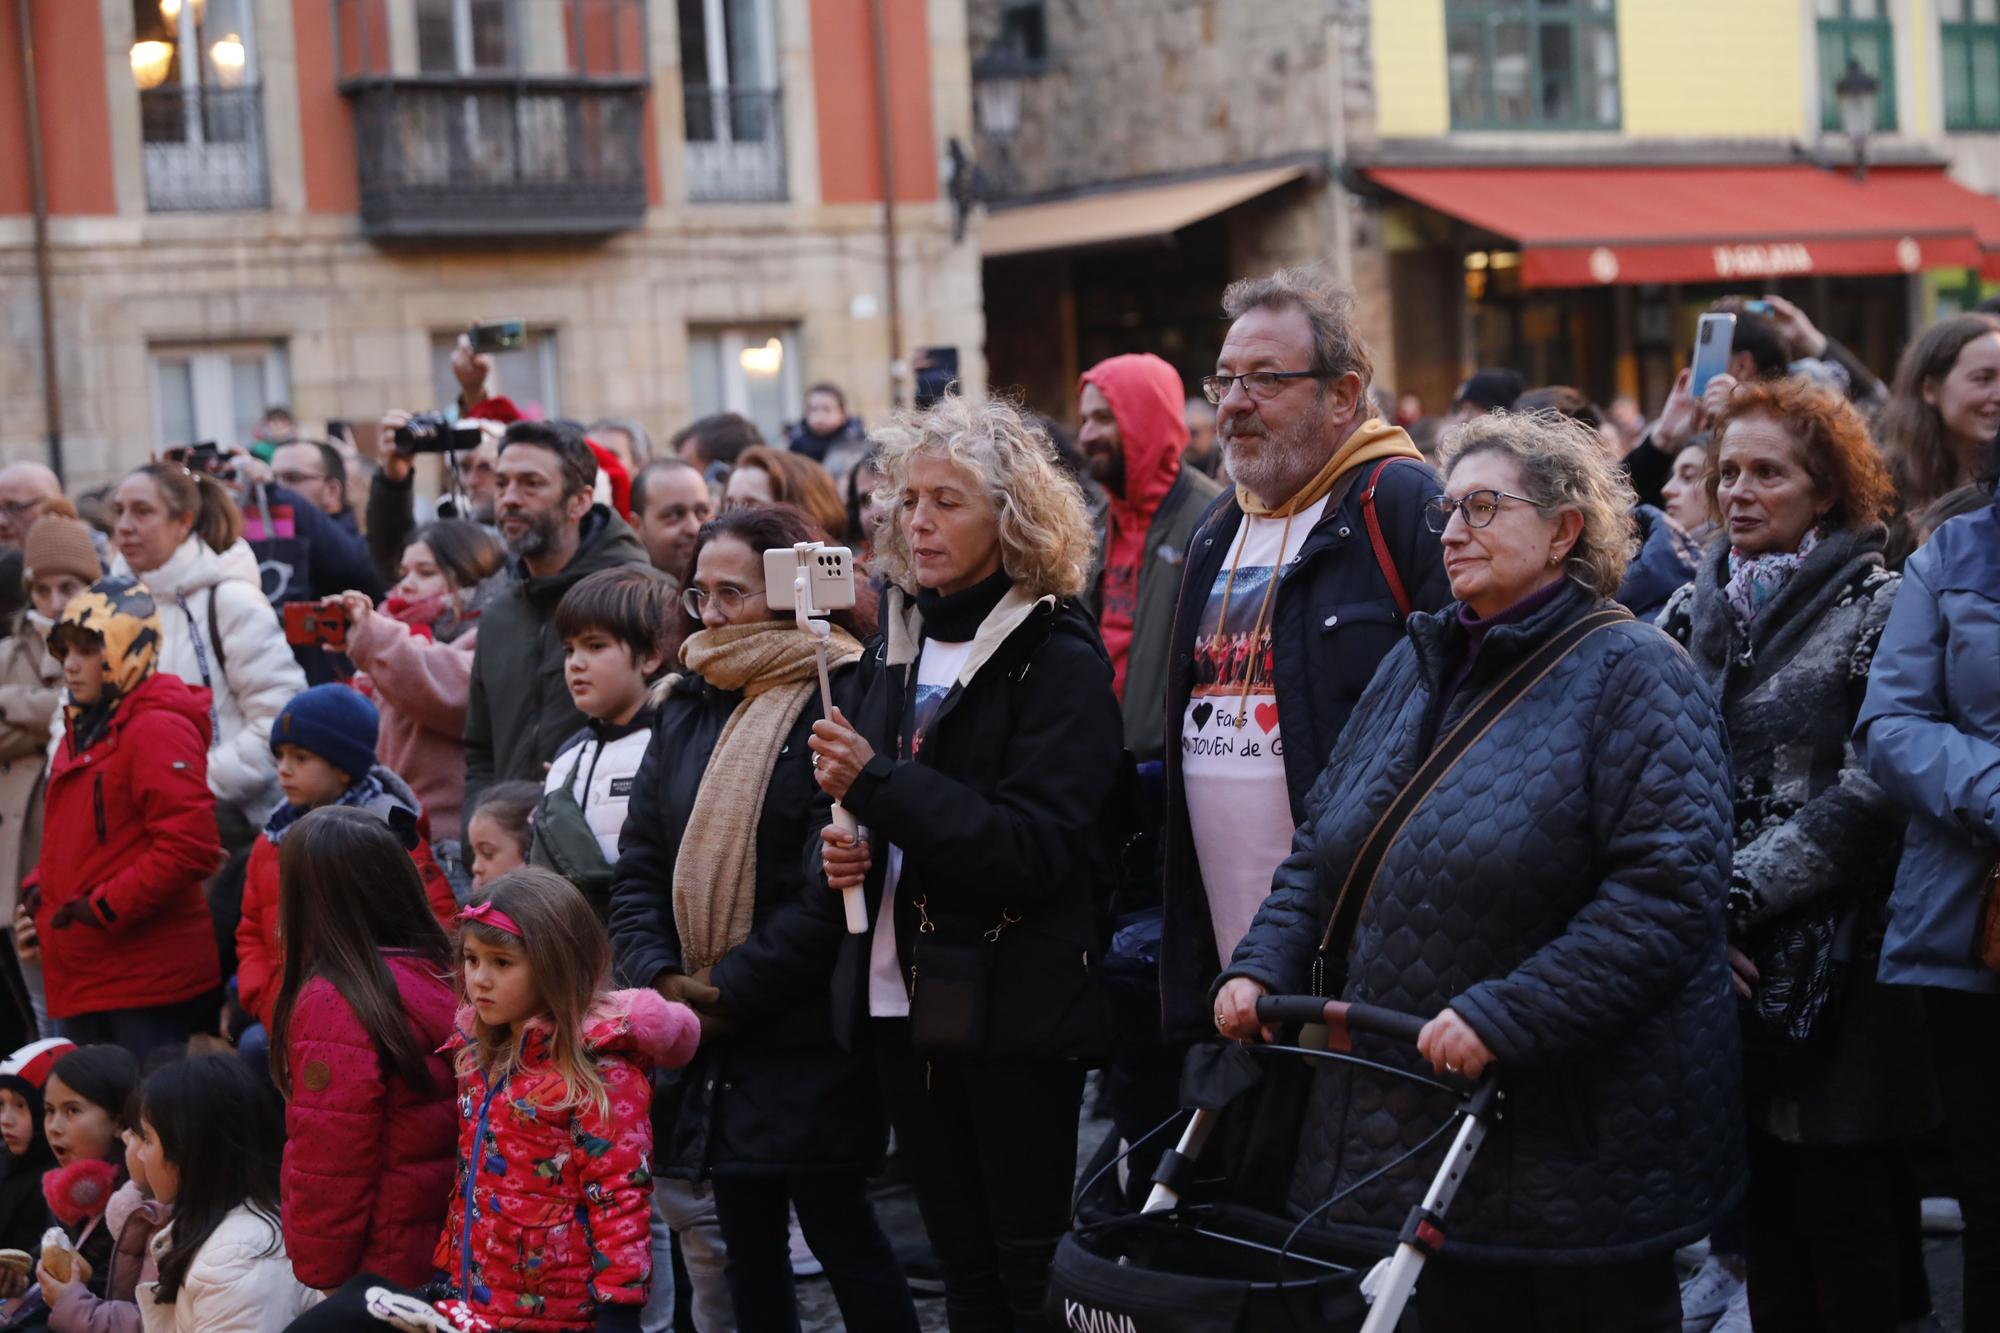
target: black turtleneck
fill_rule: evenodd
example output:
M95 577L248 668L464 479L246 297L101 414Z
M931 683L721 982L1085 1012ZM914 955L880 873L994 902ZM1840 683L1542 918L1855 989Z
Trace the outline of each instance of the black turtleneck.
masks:
M943 594L929 588L920 588L915 597L916 606L922 618L922 632L925 637L947 643L965 643L974 637L985 620L1012 586L1012 580L1003 568L979 583L956 594Z

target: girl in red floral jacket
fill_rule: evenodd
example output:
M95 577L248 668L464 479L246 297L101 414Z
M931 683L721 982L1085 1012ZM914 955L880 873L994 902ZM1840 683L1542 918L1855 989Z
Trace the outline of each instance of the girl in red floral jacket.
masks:
M650 1068L687 1064L698 1041L698 1021L690 1010L647 990L607 991L611 957L607 937L587 902L564 878L546 870L527 868L500 876L459 918L461 1008L455 1037L460 1125L458 1172L446 1228L435 1253L449 1296L438 1308L457 1315L456 1302L497 1328L562 1333L636 1330L649 1285L650 1158Z

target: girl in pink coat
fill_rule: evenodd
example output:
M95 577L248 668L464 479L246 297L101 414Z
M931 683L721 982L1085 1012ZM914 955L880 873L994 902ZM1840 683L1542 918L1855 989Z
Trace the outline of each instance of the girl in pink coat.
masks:
M273 1076L287 1097L287 1140L281 1171L281 1214L285 1246L300 1282L328 1290L363 1272L415 1287L431 1277L431 1247L444 1220L453 1171L455 1122L451 1069L440 1049L451 1035L454 1010L449 945L409 856L383 821L360 809L326 806L300 818L279 849L280 919L285 922L283 982L274 1014Z

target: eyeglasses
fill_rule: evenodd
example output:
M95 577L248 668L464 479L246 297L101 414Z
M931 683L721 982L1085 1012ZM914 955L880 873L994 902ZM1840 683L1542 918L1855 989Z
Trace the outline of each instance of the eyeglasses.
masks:
M1443 534L1454 512L1460 513L1469 528L1482 529L1490 525L1499 511L1501 500L1513 500L1539 509L1543 507L1528 498L1493 489L1482 489L1469 492L1461 499L1454 501L1440 494L1425 505L1426 526L1435 534Z
M763 592L750 592L725 585L712 594L707 590L697 587L689 587L682 593L682 604L691 618L699 619L703 617L705 608L712 598L725 617L733 617L741 611L745 604L754 598L764 596Z
M1213 375L1205 377L1201 382L1204 395L1210 403L1219 405L1239 383L1254 402L1269 399L1280 389L1283 381L1298 379L1326 379L1325 374L1317 371L1254 371L1238 375Z

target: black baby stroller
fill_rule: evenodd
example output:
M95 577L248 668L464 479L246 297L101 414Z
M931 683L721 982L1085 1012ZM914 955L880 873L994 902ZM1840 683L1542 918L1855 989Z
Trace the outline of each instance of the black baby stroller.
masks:
M1444 1242L1444 1216L1499 1106L1500 1091L1492 1071L1468 1089L1353 1055L1350 1035L1360 1033L1414 1043L1426 1020L1387 1010L1306 996L1261 998L1256 1015L1265 1024L1303 1025L1307 1032L1292 1044L1247 1047L1252 1059L1294 1056L1347 1062L1462 1097L1455 1114L1391 1167L1418 1158L1456 1126L1456 1133L1420 1203L1413 1206L1392 1254L1369 1253L1330 1239L1310 1226L1317 1213L1292 1221L1229 1202L1188 1199L1194 1167L1226 1104L1255 1081L1255 1075L1203 1088L1190 1077L1182 1099L1195 1107L1176 1148L1163 1155L1147 1205L1138 1213L1078 1227L1062 1239L1052 1269L1049 1300L1054 1326L1077 1333L1287 1333L1393 1333L1425 1262ZM1384 1173L1378 1170L1322 1204L1320 1212Z

